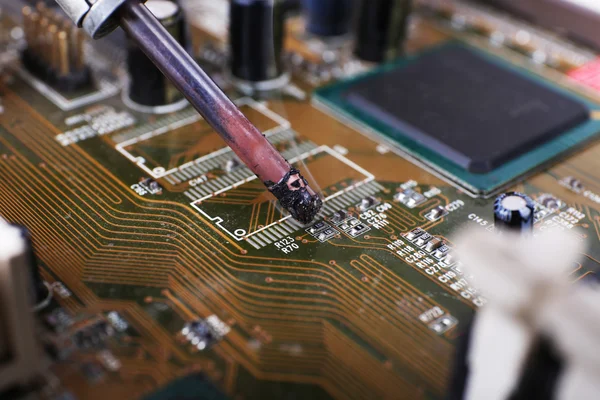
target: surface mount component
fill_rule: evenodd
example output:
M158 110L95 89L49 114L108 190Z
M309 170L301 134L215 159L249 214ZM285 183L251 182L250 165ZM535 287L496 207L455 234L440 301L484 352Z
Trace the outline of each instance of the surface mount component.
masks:
M405 205L410 208L413 208L422 204L426 202L427 198L422 194L412 189L406 189L399 192L394 195L394 200L399 202Z
M231 74L235 84L244 92L265 91L277 89L285 85L290 78L284 71L282 56L282 52L284 37L284 25L285 19L283 2L271 0L232 0L230 4L229 42L230 46L230 66Z
M508 229L520 232L530 232L533 228L535 206L531 198L524 194L516 192L509 192L499 196L494 203L494 216L495 226L500 229Z
M345 35L350 32L354 8L357 0L304 0L303 5L306 21L306 31L315 35L326 37L332 37Z
M442 247L444 243L441 239L437 238L434 237L433 239L428 242L427 243L425 246L425 250L429 252L431 252L438 249L438 248Z
M412 241L418 237L427 233L421 228L417 228L411 231L406 234L406 238L410 241Z
M390 71L363 81L354 86L344 94L348 102L370 115L378 118L419 143L471 172L486 173L525 152L555 137L566 130L588 120L588 111L585 105L493 64L475 53L461 47L448 47L440 51L427 54L408 67Z
M403 52L404 44L408 30L409 17L412 9L412 0L361 0L359 11L355 47L355 55L362 60L373 62L380 62L393 59Z
M449 213L448 212L445 207L441 206L437 206L434 208L425 215L426 218L432 221L434 221L447 215Z
M547 209L551 211L555 211L561 209L565 204L563 201L550 194L546 193L541 195L536 199L542 206L543 206L547 208Z
M142 112L160 113L171 112L178 108L184 107L187 103L182 95L144 53L133 40L129 40L127 52L127 63L129 75L129 83L126 103L132 108ZM175 2L168 0L149 0L144 4L182 47L187 48L186 28L183 13L180 6Z
M365 211L370 208L380 203L378 199L377 198L373 196L369 196L369 197L364 198L356 205L357 209L361 211Z
M413 241L417 246L422 247L431 240L433 239L433 236L430 234L426 232L421 235L420 235L414 240Z
M582 182L578 179L574 177L570 176L563 178L559 183L564 186L576 193L580 193L584 190L584 186Z
M375 129L412 155L479 195L486 194L564 152L572 149L594 136L600 125L589 119L590 108L595 106L532 75L478 50L458 43L448 43L415 57L409 57L363 76L318 90L317 100L352 119Z
M349 215L347 211L345 210L339 210L335 212L334 212L331 218L334 223L339 223L347 219Z

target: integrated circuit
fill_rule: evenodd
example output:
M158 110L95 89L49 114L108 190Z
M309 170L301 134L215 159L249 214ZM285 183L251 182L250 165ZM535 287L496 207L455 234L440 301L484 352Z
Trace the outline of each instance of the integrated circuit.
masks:
M485 173L587 120L589 114L587 108L581 103L492 63L464 47L452 46L426 55L404 68L393 69L360 82L345 91L344 96L350 104L362 109L368 114L379 119L403 134L426 146L440 155L472 172Z
M317 94L317 103L326 105L352 120L377 131L420 161L431 166L477 195L488 194L590 138L597 132L598 124L589 120L591 104L524 70L466 45L453 42L376 70L366 75L321 89Z

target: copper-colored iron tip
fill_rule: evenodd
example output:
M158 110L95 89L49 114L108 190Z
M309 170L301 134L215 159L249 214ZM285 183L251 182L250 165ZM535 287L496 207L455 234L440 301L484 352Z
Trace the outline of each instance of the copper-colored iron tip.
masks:
M311 189L306 180L301 174L300 171L292 167L286 175L277 183L265 182L269 190L279 201L282 206L291 214L293 218L304 224L310 223L316 216L319 212L323 204L321 198Z

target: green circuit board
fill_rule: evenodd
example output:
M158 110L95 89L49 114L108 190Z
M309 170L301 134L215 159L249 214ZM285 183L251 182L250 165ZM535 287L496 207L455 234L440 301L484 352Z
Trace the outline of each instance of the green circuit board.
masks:
M322 108L312 95L326 85L342 85L357 77L317 80L306 70L293 70L293 80L285 92L265 97L245 96L227 84L222 66L202 59L202 49L219 47L225 39L194 25L193 34L199 60L243 112L322 194L325 207L314 222L305 227L291 218L198 114L189 107L161 115L140 113L123 104L119 67L108 63L106 48L89 47L97 59L93 66L99 77L94 89L66 96L30 74L17 61L4 70L0 91L3 111L0 123L0 216L29 229L43 277L52 288L53 304L39 313L48 330L41 337L52 352L47 381L40 384L39 398L66 399L149 399L213 398L253 399L443 399L450 377L454 348L475 310L486 302L462 275L460 260L452 259L452 235L463 225L493 231L493 198L477 198L470 189L436 172L372 130L336 110ZM582 263L573 266L572 281L594 277L599 267L600 204L599 147L591 138L585 149L578 148L541 170L516 172L500 185L529 194L536 203L536 229L567 229L589 243ZM453 29L444 15L422 11L409 41L409 57L449 41L463 41L584 101L590 106L590 121L576 136L589 140L598 129L600 94L567 79L567 70L535 63L519 48L493 46L480 33ZM319 57L291 27L287 47L319 65ZM568 45L583 66L597 55L589 49ZM4 34L19 26L19 16L4 13L0 29ZM411 194L412 201L399 200L398 193ZM361 73L374 73L371 65L362 65ZM574 188L571 177L582 184Z

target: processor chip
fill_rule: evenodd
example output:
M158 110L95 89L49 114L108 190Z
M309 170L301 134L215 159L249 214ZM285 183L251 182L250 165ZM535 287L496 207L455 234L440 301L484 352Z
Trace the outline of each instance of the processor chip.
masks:
M412 64L370 77L347 89L343 94L347 101L367 114L380 120L401 135L409 137L458 165L473 173L486 173L544 143L588 119L589 111L584 104L493 63L463 47L455 46L425 55Z
M363 75L318 89L313 103L370 135L374 133L412 160L430 167L474 196L490 196L581 146L595 137L600 130L600 121L589 118L598 106L581 96L523 67L463 43L449 42L419 54L409 56L375 69Z

